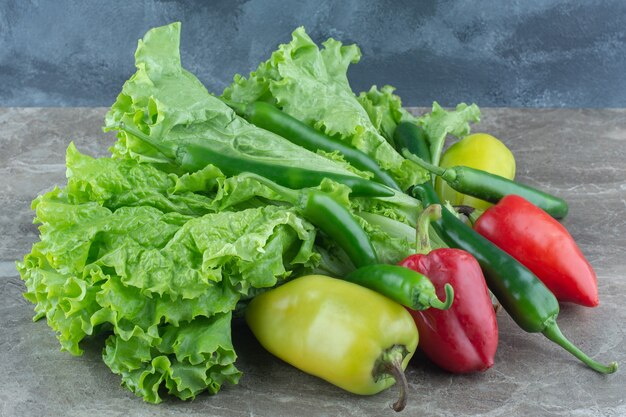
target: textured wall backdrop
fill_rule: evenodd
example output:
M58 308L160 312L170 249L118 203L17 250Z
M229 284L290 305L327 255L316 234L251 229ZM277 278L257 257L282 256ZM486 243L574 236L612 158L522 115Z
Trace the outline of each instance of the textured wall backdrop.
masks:
M453 105L461 101L474 102L483 106L573 107L626 107L626 0L567 1L563 0L428 0L410 1L376 0L311 1L259 0L203 1L166 1L148 0L143 2L62 0L47 1L0 0L0 106L107 106L112 103L122 84L134 72L133 55L137 40L150 28L175 21L183 22L182 57L184 66L199 77L211 92L220 93L237 72L248 74L280 44L289 41L291 30L303 24L314 40L320 41L330 37L361 46L363 58L349 73L353 90L360 91L372 85L394 84L405 105L430 105L434 99L445 105Z

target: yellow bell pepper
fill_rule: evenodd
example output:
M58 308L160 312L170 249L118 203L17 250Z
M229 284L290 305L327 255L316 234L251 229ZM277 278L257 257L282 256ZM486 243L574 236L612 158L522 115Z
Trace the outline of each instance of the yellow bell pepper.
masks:
M445 168L456 166L466 166L481 170L513 180L515 176L515 170L516 166L513 154L502 142L493 136L483 133L477 133L466 137L452 145L442 156L439 166ZM492 205L491 203L457 192L438 176L435 181L435 189L442 201L448 201L453 205L467 205L483 211Z
M418 344L418 332L412 317L404 307L371 290L349 282L319 275L311 275L298 278L254 298L249 305L245 315L248 325L259 342L272 354L303 371L321 378L352 393L364 395L371 395L387 389L399 378L401 394L394 407L399 412L406 403L406 380L403 373Z

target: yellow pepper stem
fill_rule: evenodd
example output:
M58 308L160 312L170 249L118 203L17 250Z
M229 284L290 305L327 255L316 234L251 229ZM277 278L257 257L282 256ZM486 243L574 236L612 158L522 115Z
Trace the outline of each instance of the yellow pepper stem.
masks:
M403 367L403 361L408 352L405 346L399 345L395 345L390 348L386 349L380 356L372 373L375 380L377 380L388 375L392 376L398 385L399 389L399 394L398 399L390 406L394 411L399 412L405 408L407 401L408 384Z

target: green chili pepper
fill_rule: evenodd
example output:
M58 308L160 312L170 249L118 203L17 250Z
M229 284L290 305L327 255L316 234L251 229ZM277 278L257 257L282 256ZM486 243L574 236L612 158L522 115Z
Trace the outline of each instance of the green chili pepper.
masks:
M488 172L465 166L455 166L447 168L442 168L431 164L412 154L408 149L403 149L403 156L443 179L449 186L460 193L472 196L495 204L507 195L514 194L522 197L539 207L555 218L564 218L568 211L568 204L562 199L534 188Z
M400 122L396 127L393 137L394 141L394 148L399 151L401 151L406 148L413 154L425 161L431 163L430 147L428 137L424 129L416 124L409 122Z
M454 291L450 284L445 285L446 298L444 302L440 301L437 297L435 288L429 279L420 273L405 267L397 265L381 264L379 265L368 265L360 268L347 275L344 279L369 288L378 292L413 310L424 310L431 307L443 310L449 309L454 298Z
M307 194L304 204L301 204L302 208L302 213L304 217L331 237L347 254L353 263L357 268L367 265L376 264L378 260L376 253L367 234L351 213L341 204L329 195L317 190L310 190Z
M210 164L215 165L227 175L231 176L244 172L252 172L267 178L281 185L295 189L313 187L319 185L323 179L327 178L350 187L354 196L383 197L389 197L394 195L395 191L384 185L356 176L304 169L296 167L281 166L247 158L240 158L220 153L210 146L197 143L183 143L161 142L154 139L139 130L121 123L117 128L136 137L152 146L172 162L188 172L194 172L203 168Z
M348 162L358 169L371 172L374 180L396 190L401 190L394 179L380 167L376 160L363 152L337 139L328 136L322 133L266 102L254 102L247 104L224 101L239 115L255 125L279 135L296 144L316 153L317 149L329 152L338 151Z
M378 258L369 237L356 219L345 206L340 203L330 195L317 189L309 189L297 191L283 187L261 176L250 173L239 175L241 179L252 178L271 189L297 208L304 218L319 228L342 248L357 268L367 265L378 263Z
M593 360L563 336L556 322L559 311L558 301L542 282L529 270L505 252L480 235L444 207L441 218L431 223L437 234L450 246L468 251L476 258L482 269L489 288L504 308L521 328L528 332L540 332L549 339L562 347L595 371L602 373L611 373L617 371L617 363L613 362L607 366ZM423 205L441 204L430 182L427 182L413 187L412 193L422 201Z

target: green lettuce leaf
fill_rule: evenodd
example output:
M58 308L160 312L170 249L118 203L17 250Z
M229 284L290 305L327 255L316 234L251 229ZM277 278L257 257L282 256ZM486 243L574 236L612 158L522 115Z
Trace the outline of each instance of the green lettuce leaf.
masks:
M429 141L429 146L433 163L438 165L447 135L451 135L457 138L462 138L470 133L470 123L478 123L480 119L480 111L477 105L461 103L453 110L449 111L442 108L438 103L434 102L430 113L426 113L419 117L413 116L403 108L400 97L394 94L394 87L386 86L379 90L374 85L369 91L360 93L358 99L361 104L368 114L373 124L388 141L393 144L393 134L398 123L408 121L421 125L426 131Z
M115 334L108 337L103 355L104 361L114 373L121 375L123 385L149 402L158 403L162 401L161 395L164 391L184 400L193 398L204 390L215 395L223 383L236 384L242 374L234 365L236 358L231 339L231 312L206 317L200 317L181 326L167 325L150 328L148 334L138 330L127 335Z
M63 349L77 355L83 353L80 345L86 337L109 332L103 359L114 372L121 375L123 384L148 401L161 402L159 391L165 390L184 399L193 397L202 391L216 392L223 382L236 383L240 374L234 364L236 356L230 341L230 317L239 300L252 289L267 289L296 274L306 273L318 265L320 257L314 250L316 229L297 215L293 208L283 205L266 205L240 210L216 211L215 195L225 194L223 177L217 177L215 194L208 196L188 191L199 183L135 161L106 158L95 159L81 154L71 144L67 151L68 185L39 196L33 203L41 238L17 266L27 289L25 297L35 304L36 319L45 317L57 336ZM128 205L121 205L117 195L124 195ZM216 170L199 173L206 178Z
M181 67L179 46L180 26L171 26L150 30L140 43L136 54L137 72L126 84L106 119L106 129L113 129L121 122L133 125L164 143L190 143L207 144L220 153L272 163L278 167L285 165L345 174L369 176L352 168L338 155L312 153L278 136L249 124L202 87L194 76ZM384 168L395 170L397 178L402 177L406 186L424 181L426 176L423 170L400 156L371 122L368 114L350 88L346 74L349 64L359 60L360 52L356 46L345 46L331 38L319 49L301 28L294 32L294 39L290 44L281 46L267 62L261 64L254 76L233 85L233 95L225 94L227 98L243 101L274 97L287 112L333 135L339 135L379 160ZM254 181L217 178L218 188L213 204L216 211L233 210L266 204L270 201L281 201L281 196ZM390 199L344 200L344 204L355 212L366 210L387 215L413 226L419 205L417 201L402 194ZM130 135L121 133L112 153L117 157L130 158L153 163L159 168L176 172L175 168L166 164ZM336 250L334 255L322 259L342 258ZM409 251L406 245L393 256ZM184 97L195 97L193 107ZM398 112L406 117L411 116L399 107ZM330 252L317 245L317 252ZM172 94L172 84L176 85L176 94ZM389 88L385 92L388 96L393 90ZM332 249L332 244L325 242Z
M405 121L417 122L417 118L403 108L400 97L394 94L395 88L386 84L380 91L376 86L372 86L369 91L360 93L357 98L362 107L365 109L372 123L380 133L390 144L394 144L393 136L398 123Z
M212 199L207 195L218 190L218 182L225 177L219 170L212 166L193 174L180 177L163 172L148 164L140 164L133 159L119 160L108 158L95 158L80 153L71 142L66 152L67 178L67 193L72 203L95 202L112 210L124 207L139 206L151 206L163 212L174 212L190 215L200 215L214 211Z
M440 160L441 154L445 141L447 135L449 134L458 138L462 138L470 133L470 122L478 123L480 120L480 110L475 104L469 105L462 103L458 104L454 110L448 111L442 108L439 104L435 102L432 107L432 112L424 115L419 119L419 123L423 126L429 139L432 163L438 165Z

